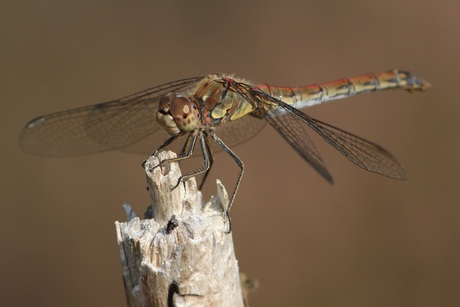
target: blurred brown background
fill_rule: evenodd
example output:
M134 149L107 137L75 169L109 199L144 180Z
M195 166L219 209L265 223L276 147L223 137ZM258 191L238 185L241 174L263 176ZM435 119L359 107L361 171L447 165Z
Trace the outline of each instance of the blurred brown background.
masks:
M73 158L49 159L25 155L18 147L17 138L25 122L39 115L114 99L172 80L218 72L232 73L251 80L279 85L296 85L327 81L369 72L397 68L409 70L424 77L435 86L427 92L410 95L402 91L375 93L304 110L310 115L374 141L386 147L406 165L412 175L408 181L395 181L360 170L315 136L315 141L336 181L336 186L330 186L303 161L275 131L268 127L256 138L234 149L247 165L247 171L232 211L234 240L241 271L259 280L260 287L251 297L252 306L460 306L460 203L459 87L460 63L460 1L363 1L265 1L258 4L241 1L1 1L0 17L1 163L0 223L2 238L0 253L0 306L126 306L114 226L114 220L125 220L120 206L126 201L142 213L149 201L140 164L146 157L114 152ZM236 167L225 155L219 154L213 172L230 190L236 177ZM212 178L204 192L208 199L216 189Z

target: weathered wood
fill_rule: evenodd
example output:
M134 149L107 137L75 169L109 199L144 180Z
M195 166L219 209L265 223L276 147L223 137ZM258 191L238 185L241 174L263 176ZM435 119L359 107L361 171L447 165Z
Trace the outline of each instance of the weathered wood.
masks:
M164 163L162 167L152 168L160 163L157 157L150 157L145 166L148 185L153 207L153 219L140 220L137 216L124 223L116 222L117 236L122 262L126 295L129 306L243 306L243 301L237 263L234 252L232 235L225 233L229 225L223 210L227 200L225 188L218 182L218 196L213 198L207 204L203 204L194 177L183 183L171 191L181 174L177 163ZM173 152L161 152L158 157L162 160L175 157Z

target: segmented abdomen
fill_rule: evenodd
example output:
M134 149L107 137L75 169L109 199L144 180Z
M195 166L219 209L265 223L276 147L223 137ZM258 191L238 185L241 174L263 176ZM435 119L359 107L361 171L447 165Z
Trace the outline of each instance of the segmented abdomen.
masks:
M346 98L357 94L379 90L394 89L403 89L409 91L424 90L431 85L421 78L413 75L409 72L396 70L364 75L342 79L330 82L298 87L289 87L271 86L267 84L258 85L259 89L274 97L294 106L298 108L306 107L337 99Z

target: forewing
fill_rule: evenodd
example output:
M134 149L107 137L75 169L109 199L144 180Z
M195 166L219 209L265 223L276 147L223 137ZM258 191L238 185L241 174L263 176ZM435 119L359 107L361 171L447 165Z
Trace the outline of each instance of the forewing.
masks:
M131 151L130 147L136 148L139 153L149 154L157 147L161 145L161 140L165 139L164 135L152 137L160 128L155 118L158 102L165 93L173 91L186 91L195 85L203 77L196 77L176 81L157 86L147 90L116 100L85 107L49 114L35 119L28 123L21 133L20 144L25 151L34 154L46 156L66 156L86 154L115 149ZM148 149L146 143L145 148L135 147L136 143L148 138L153 142Z

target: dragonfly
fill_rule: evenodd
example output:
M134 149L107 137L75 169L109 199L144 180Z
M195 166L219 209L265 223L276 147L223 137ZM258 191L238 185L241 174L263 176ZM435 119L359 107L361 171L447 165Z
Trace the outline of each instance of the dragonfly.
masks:
M197 143L201 149L202 166L181 176L176 185L193 176L204 174L199 189L203 186L215 160L209 140L213 140L238 164L239 172L235 187L226 209L228 214L233 203L244 172L244 163L235 153L232 148L238 144L249 140L262 130L267 123L273 127L305 161L309 164L328 182L332 184L333 179L305 128L310 128L353 163L365 170L396 179L407 179L407 172L391 153L379 145L341 129L309 116L300 109L333 100L345 98L363 93L391 89L401 89L411 92L425 90L431 86L427 81L406 71L392 70L322 83L296 87L257 84L225 74L211 74L204 77L195 77L170 82L115 100L41 116L30 121L21 132L20 143L25 152L46 156L72 156L114 150L145 154L152 153L152 144L160 144L154 155L180 139L185 140L177 158L161 161L159 165L168 162L184 160L192 156Z

